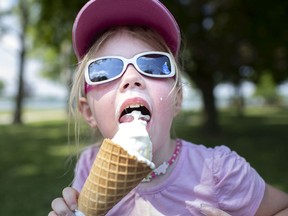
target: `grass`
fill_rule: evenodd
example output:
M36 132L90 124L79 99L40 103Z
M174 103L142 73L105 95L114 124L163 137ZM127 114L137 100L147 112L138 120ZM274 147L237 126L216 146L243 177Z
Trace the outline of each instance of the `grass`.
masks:
M39 118L42 121L61 120L65 120L67 116L67 115L65 112L65 110L59 109L24 109L23 114L23 121L26 123L39 122ZM0 113L0 124L10 124L12 121L12 112L10 111L3 111L1 112Z
M37 123L21 126L0 126L0 132L1 142L0 161L1 165L0 170L1 174L0 187L0 200L1 206L0 211L0 215L47 215L50 205L52 199L60 195L61 189L68 185L71 181L73 176L73 161L68 157L71 152L67 144L67 126L62 120L61 122Z
M0 180L0 215L16 215L20 216L33 215L46 215L50 210L50 206L51 200L60 195L63 188L69 185L73 178L73 172L75 161L75 157L71 157L75 152L75 148L67 145L67 125L64 119L59 121L55 120L45 121L31 121L24 126L0 125L0 171L1 175ZM247 112L243 118L239 118L232 113L226 112L221 113L219 118L222 128L221 134L216 136L209 136L201 132L199 125L201 118L199 113L181 113L175 122L176 134L195 143L202 143L209 146L225 144L246 158L258 171L264 178L268 182L288 192L288 175L286 161L288 150L288 138L287 134L288 122L288 111L276 109L258 110L253 109Z

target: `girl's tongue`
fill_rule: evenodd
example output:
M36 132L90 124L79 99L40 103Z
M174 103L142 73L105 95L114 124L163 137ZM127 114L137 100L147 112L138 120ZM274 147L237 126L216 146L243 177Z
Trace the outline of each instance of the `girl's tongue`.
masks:
M120 118L120 123L124 123L133 121L134 120L134 116L131 114L127 114L123 116Z
M144 121L149 122L150 118L150 116L148 115L142 115L140 111L133 111L132 113L126 114L122 116L121 117L119 120L120 123L124 123L131 122L135 119L139 119Z

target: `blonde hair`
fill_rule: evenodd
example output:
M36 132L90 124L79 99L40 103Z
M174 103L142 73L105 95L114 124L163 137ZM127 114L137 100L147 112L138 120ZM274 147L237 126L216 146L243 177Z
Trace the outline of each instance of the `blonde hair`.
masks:
M80 98L85 96L84 89L85 83L84 78L84 74L85 68L87 63L106 41L120 31L126 31L132 36L146 42L154 47L157 51L161 51L168 52L172 56L172 60L176 68L175 83L169 94L173 92L174 90L179 91L182 95L181 75L180 71L180 67L178 59L173 55L170 49L161 36L156 32L148 28L137 26L118 26L110 29L104 33L99 37L97 39L90 49L80 62L79 62L75 72L70 95L69 104L69 112L70 120L74 118L74 125L75 139L76 143L79 143L80 138L80 112L78 107Z

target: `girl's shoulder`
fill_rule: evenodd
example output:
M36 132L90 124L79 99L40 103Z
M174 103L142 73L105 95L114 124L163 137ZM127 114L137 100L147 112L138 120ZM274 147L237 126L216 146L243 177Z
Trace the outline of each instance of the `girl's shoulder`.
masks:
M253 170L254 174L254 170L246 160L246 159L228 147L224 145L212 147L207 147L203 145L197 144L192 143L184 140L182 140L183 147L183 151L182 158L186 158L185 161L191 164L195 164L199 167L205 166L209 170L210 170L213 175L220 178L224 177L228 173L235 172L239 174L243 173L248 171L246 170Z
M197 154L201 157L214 157L219 158L229 156L232 154L234 156L238 155L237 154L237 153L233 151L227 146L223 145L211 147L208 147L202 144L197 144L184 140L182 140L183 150L187 152L189 154L193 154L193 155Z
M86 169L87 171L88 172L91 168L98 152L99 150L99 146L96 144L91 145L87 146L81 150L80 155L77 162L77 167L81 168L82 169Z
M91 168L98 152L99 148L98 146L94 144L86 147L81 150L80 155L77 162L75 169L75 175L72 186L74 188L78 191L82 191L81 190L89 174Z
M181 169L185 167L185 175L190 174L189 181L190 183L192 178L197 184L193 186L193 192L195 192L203 197L207 196L207 193L211 192L208 197L213 197L212 201L217 203L220 208L235 215L254 215L263 197L265 189L265 182L253 167L250 166L249 162L227 146L221 145L223 146L208 147L191 143L192 142L182 141L183 145L183 156L181 159L182 164L180 164ZM192 201L193 206L197 204L197 202ZM203 195L202 192L206 192Z
M99 146L97 144L94 144L87 146L82 149L80 153L80 157L79 161L81 158L85 158L86 160L89 159L87 160L95 159L96 156L99 150Z

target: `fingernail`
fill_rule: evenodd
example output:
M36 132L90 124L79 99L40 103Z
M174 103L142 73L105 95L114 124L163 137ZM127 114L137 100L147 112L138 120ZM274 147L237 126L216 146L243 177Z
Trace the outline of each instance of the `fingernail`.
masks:
M212 207L204 203L201 203L200 212L205 215L210 215L211 211L210 207L211 208Z
M74 211L77 209L77 204L72 204L70 207L71 210Z

